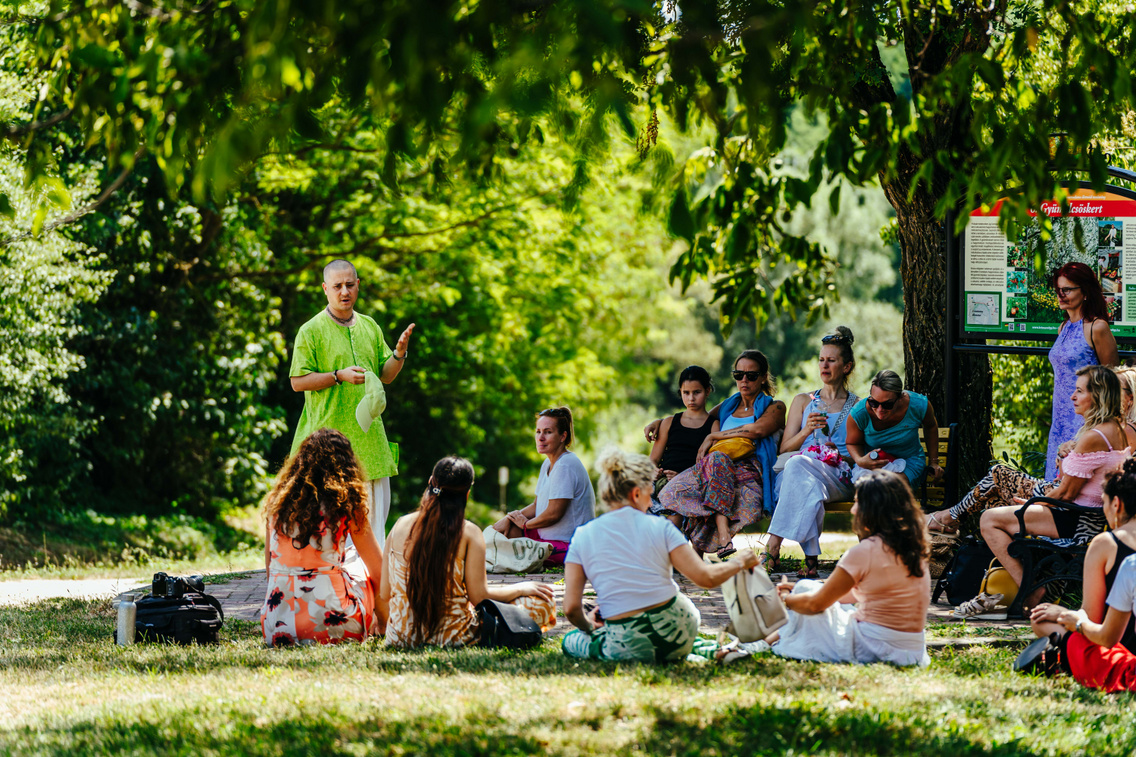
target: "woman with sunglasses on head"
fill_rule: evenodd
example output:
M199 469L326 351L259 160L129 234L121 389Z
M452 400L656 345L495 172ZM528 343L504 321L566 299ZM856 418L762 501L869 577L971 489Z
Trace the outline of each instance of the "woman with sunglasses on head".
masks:
M869 470L887 469L903 473L914 488L921 481L928 464L936 481L942 477L943 470L939 464L938 427L936 416L928 398L921 394L904 390L902 379L892 370L882 370L873 377L870 388L870 396L860 401L851 412L847 424L847 449L855 464L853 481ZM928 442L926 455L917 432L921 427Z
M1128 557L1136 553L1136 460L1127 458L1120 469L1106 473L1102 501L1102 512L1111 530L1093 537L1084 560L1082 603L1079 612L1049 603L1038 604L1030 614L1032 628L1039 639L1022 654L1014 668L1019 670L1037 662L1047 653L1056 652L1058 657L1083 685L1110 691L1121 690L1106 684L1111 667L1126 661L1129 668L1136 672L1136 630L1131 617L1132 601L1119 602L1113 592L1122 565ZM1097 627L1093 642L1088 639L1089 630L1084 627L1085 622ZM1044 672L1055 672L1046 664ZM1136 585L1129 581L1130 588Z
M486 579L485 541L481 530L463 517L475 476L471 462L459 457L448 457L436 462L417 511L399 518L388 537L380 596L390 606L385 642L392 647L413 648L424 646L460 647L478 643L480 636L480 619L475 608L484 598L520 606L545 632L556 625L556 610L552 586L531 581L490 588Z
M1070 398L1076 412L1085 420L1075 439L1075 447L1061 463L1062 476L1056 487L1045 496L1098 509L1102 507L1102 487L1105 474L1120 465L1130 452L1120 414L1120 382L1112 370L1102 366L1088 366L1077 371L1075 389ZM1107 525L1102 511L1091 514L1055 509L1043 504L1033 504L1025 511L1025 531L1031 535L1086 541L1102 531ZM1019 586L1024 573L1020 561L1010 556L1009 549L1012 539L1019 531L1017 512L1026 501L1026 496L1015 496L1012 504L987 509L980 516L980 532L994 555ZM961 617L974 617L994 610L1003 596L981 594L956 608L955 614ZM1025 606L1032 607L1039 597L1027 597Z
M853 493L850 468L845 442L848 417L859 399L848 387L849 379L856 364L852 348L854 338L850 329L840 325L833 333L823 337L819 357L819 370L822 386L814 392L799 394L793 401L789 410L786 432L781 441L780 454L796 453L785 462L783 471L775 474L775 493L777 504L769 529L766 558L774 571L779 570L780 547L784 538L799 542L805 554L805 568L797 575L802 578L816 578L820 551L819 537L823 526L825 501L849 499Z
M772 511L774 503L772 492L772 467L778 453L773 435L784 428L785 405L773 399L775 386L766 356L757 350L746 350L735 359L733 376L739 391L715 408L720 429L707 435L698 452L696 466L676 476L660 494L662 514L682 517L682 530L699 554L715 550L720 558L736 552L732 542L732 536L745 527L760 520L766 510ZM734 449L728 451L711 451L713 444L730 440Z
M1065 314L1049 356L1054 375L1053 403L1045 475L1047 481L1058 477L1057 461L1060 446L1075 436L1082 422L1065 399L1073 393L1078 369L1091 365L1116 366L1119 361L1117 344L1108 323L1107 307L1098 278L1088 266L1082 263L1072 262L1061 267L1054 275L1054 285L1059 307Z
M525 537L551 544L555 550L546 561L545 565L562 566L575 529L595 518L595 500L591 482L586 469L578 457L568 449L573 441L572 413L568 407L561 406L539 411L536 420L535 438L537 451L547 458L542 464L537 482L535 500L524 509L511 511L492 527L509 538Z

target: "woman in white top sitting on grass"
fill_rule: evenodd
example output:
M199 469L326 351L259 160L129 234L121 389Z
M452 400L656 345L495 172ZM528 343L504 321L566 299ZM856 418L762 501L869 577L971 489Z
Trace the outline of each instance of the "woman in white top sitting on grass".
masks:
M562 647L566 656L616 661L664 662L684 660L695 646L701 616L691 601L680 592L671 572L673 566L703 589L716 587L740 571L758 564L753 549L741 549L730 562L711 564L702 561L686 538L669 520L648 515L656 467L649 457L613 449L603 452L597 462L600 498L611 511L577 529L566 558L564 614L577 628L564 637ZM597 594L598 610L584 612L583 587L589 579ZM712 641L700 646L716 648Z

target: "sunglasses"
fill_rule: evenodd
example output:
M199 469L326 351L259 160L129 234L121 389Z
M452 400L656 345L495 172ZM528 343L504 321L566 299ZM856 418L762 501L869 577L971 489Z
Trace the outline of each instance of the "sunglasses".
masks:
M735 370L732 374L734 380L739 381L744 378L750 381L756 381L764 375L762 372L756 371L739 371Z
M895 399L883 402L878 401L872 398L868 398L865 403L873 409L879 409L881 408L886 411L889 411L893 409L899 400Z
M825 336L821 340L822 344L829 344L831 343L842 344L846 341L845 337L838 334L830 334Z

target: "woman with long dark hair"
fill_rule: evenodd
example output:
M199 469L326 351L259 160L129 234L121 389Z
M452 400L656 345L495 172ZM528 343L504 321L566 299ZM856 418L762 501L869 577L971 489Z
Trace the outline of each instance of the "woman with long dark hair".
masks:
M795 587L784 580L778 587L789 611L789 622L771 642L773 652L782 657L828 662L886 662L902 666L929 664L923 630L930 601L929 545L920 509L904 476L888 471L869 471L856 482L853 528L862 541L843 555L829 579L823 583L809 579L798 581Z
M707 435L698 451L696 466L676 476L660 494L661 513L682 517L682 530L699 554L715 550L720 558L735 553L731 537L745 527L760 520L765 512L773 512L772 468L778 454L774 435L785 426L785 405L773 399L775 385L766 356L757 350L745 350L735 360L733 376L739 391L715 408L720 429ZM724 441L739 443L748 450L729 452L711 449L715 443Z
M359 641L381 630L386 620L385 604L377 599L383 556L370 525L362 470L347 438L337 431L322 428L307 437L286 463L265 503L266 527L265 559L268 582L265 602L261 612L262 631L269 646L289 645L306 642L332 643L349 640ZM352 561L347 554L348 535L360 558Z
M1065 399L1074 391L1077 371L1081 368L1092 365L1116 366L1119 361L1117 344L1108 323L1107 305L1097 276L1086 264L1072 261L1055 271L1053 280L1059 308L1064 312L1064 319L1049 355L1054 374L1054 385L1050 432L1048 440L1045 480L1052 480L1058 477L1058 455L1061 445L1074 437L1082 422Z
M412 648L428 645L458 647L477 643L480 625L475 606L486 598L520 605L546 631L556 624L556 610L551 587L541 583L528 582L492 587L487 584L484 535L478 527L463 518L475 472L469 461L459 457L446 457L436 463L417 511L399 518L388 537L380 597L390 605L385 643L393 647Z

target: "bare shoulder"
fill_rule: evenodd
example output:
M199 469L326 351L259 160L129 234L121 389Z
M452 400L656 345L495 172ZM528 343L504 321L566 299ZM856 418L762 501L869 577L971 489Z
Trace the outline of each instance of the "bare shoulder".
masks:
M477 525L466 519L463 526L463 539L484 539L483 532Z

